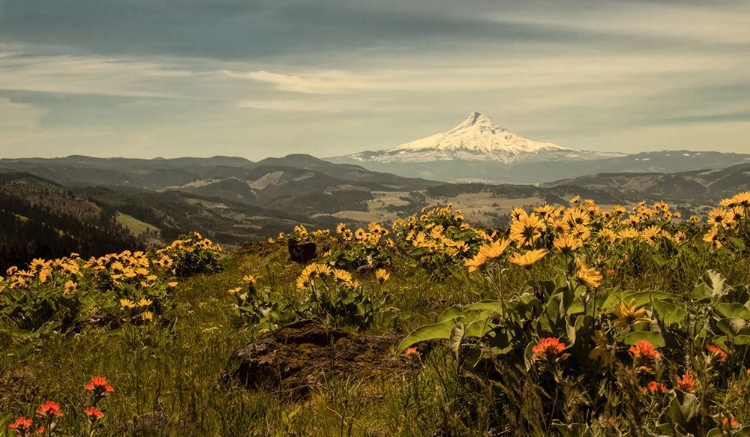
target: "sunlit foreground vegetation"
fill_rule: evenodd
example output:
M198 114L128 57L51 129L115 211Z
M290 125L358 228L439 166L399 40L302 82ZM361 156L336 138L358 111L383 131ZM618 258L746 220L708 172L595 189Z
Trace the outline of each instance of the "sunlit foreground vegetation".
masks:
M750 195L748 191L725 200L706 217L682 218L665 203L603 209L590 201L575 198L566 206L541 205L532 211L514 209L509 230L478 229L465 222L460 212L446 206L395 222L389 230L375 222L364 228L309 232L300 224L293 233L228 254L198 234L187 235L165 248L84 260L74 254L64 259L36 260L23 269L11 268L0 281L0 435L330 436L669 435L750 435ZM308 399L240 387L231 380L231 352L271 329L305 317L331 326L370 335L396 333L403 339L392 355L416 370L408 376L367 380L327 378L315 383ZM290 261L285 243L316 242L319 256L304 266Z

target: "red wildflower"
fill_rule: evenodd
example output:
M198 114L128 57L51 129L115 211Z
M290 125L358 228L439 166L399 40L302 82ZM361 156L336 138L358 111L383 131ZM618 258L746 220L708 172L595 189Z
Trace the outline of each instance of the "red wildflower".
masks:
M694 391L696 386L696 382L692 374L685 374L681 377L677 378L677 388L683 391L689 392Z
M662 392L666 392L667 391L667 387L663 384L661 384L655 381L650 381L647 386L642 388L643 392L646 393Z
M636 361L636 363L647 370L650 370L650 367L661 355L654 347L651 343L645 340L638 340L636 344L630 347L629 351L633 356Z
M20 432L24 432L29 430L32 425L32 419L21 416L21 417L17 418L14 422L9 425L9 428L14 429Z
M733 419L730 420L727 416L722 419L722 429L726 430L730 429L737 428L741 425L739 423L737 420Z
M709 352L710 352L712 356L717 356L721 362L725 361L727 357L727 353L715 345L709 344L706 347Z
M37 414L44 416L62 416L63 412L60 409L60 405L52 401L48 401L43 404L36 411Z
M418 357L419 357L420 353L418 351L416 347L411 347L404 350L403 354L407 359L412 360Z
M35 434L44 434L44 433L46 430L45 426L40 426L35 432Z
M84 413L88 416L89 420L94 421L98 420L99 419L104 416L104 412L103 412L96 407L92 406L84 410Z
M532 347L534 354L534 360L545 358L549 360L553 360L564 351L565 345L556 338L549 337L547 338L542 338L537 344ZM563 359L567 357L566 355L562 355Z
M87 390L96 392L96 393L105 395L111 392L115 391L113 387L109 385L105 377L97 376L92 376L92 377L89 383L84 385L84 388Z

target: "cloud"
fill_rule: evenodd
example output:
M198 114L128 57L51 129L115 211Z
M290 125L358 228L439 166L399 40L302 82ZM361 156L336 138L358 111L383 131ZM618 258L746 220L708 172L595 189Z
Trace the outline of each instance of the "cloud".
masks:
M364 78L342 71L324 71L308 74L303 76L271 72L260 70L242 74L229 71L225 73L231 77L244 78L272 85L277 90L310 94L334 94L377 89L376 85Z
M48 112L47 110L30 105L21 103L16 103L7 98L0 98L0 131L2 131L4 136L10 133L30 132L39 126L39 122Z
M322 102L316 101L286 100L246 100L238 103L238 107L243 108L273 111L284 112L336 113L347 112L355 110L360 110L364 107L360 103L348 101L326 101Z
M189 97L191 93L175 93L164 86L167 82L188 79L193 73L163 61L159 62L141 58L125 57L119 58L91 56L49 55L34 54L21 51L6 51L0 53L0 90L5 90L67 94L86 94L116 96L166 98Z

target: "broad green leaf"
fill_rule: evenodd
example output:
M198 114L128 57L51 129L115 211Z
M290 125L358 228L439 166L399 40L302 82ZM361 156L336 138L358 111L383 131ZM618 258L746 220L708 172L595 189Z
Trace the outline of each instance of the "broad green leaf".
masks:
M695 427L695 423L693 423L700 411L700 403L697 397L693 394L684 392L680 390L674 390L675 397L670 402L667 413L674 423L678 424L682 431L694 431Z
M575 322L571 323L570 317L569 315L565 317L565 327L567 336L571 344L575 344L576 340L576 331Z
M455 324L454 320L447 320L438 323L421 327L414 330L401 341L397 349L396 355L399 355L407 348L419 342L437 339L447 339L450 337L452 329Z
M449 339L449 346L454 354L454 356L458 358L460 353L460 348L464 335L465 330L464 326L461 322L457 322L451 329Z
M531 369L531 368L534 364L534 359L535 355L533 349L533 348L536 343L532 341L532 342L528 343L524 351L524 359L525 367L527 371Z
M727 237L727 241L731 243L733 247L741 251L745 250L746 246L744 242L739 238L735 237Z
M575 298L572 303L568 306L567 310L567 314L573 315L576 314L583 314L585 310L585 307L583 301L579 298Z
M635 331L637 332L632 332L626 335L624 339L624 343L630 345L634 345L640 340L645 340L652 344L655 348L664 347L666 344L665 340L661 333L657 332L645 331Z
M557 337L557 327L560 321L560 313L561 295L557 295L552 297L547 304L544 313L537 319L538 325L538 334L541 336L552 336Z
M750 334L750 323L743 319L737 318L725 318L717 321L717 326L721 331L730 336L745 334Z
M728 318L739 318L747 320L750 320L750 311L743 305L739 303L721 303L714 305L715 311L722 316Z
M708 270L701 279L701 281L705 286L704 290L707 294L707 295L713 299L725 295L728 291L729 287L725 285L726 278L719 273L713 270Z
M489 332L493 329L494 325L489 322L489 321L486 317L485 319L473 321L464 325L464 330L465 328L464 337L473 337L482 338Z
M687 318L688 312L683 308L667 301L659 300L652 301L652 307L657 313L659 320L661 320L665 326L670 326L674 324L678 324Z
M732 341L735 345L750 345L750 335L744 334L742 335L738 335L733 338Z
M634 291L622 293L621 297L623 301L628 302L634 298L638 307L649 304L653 301L663 300L672 301L680 301L682 296L660 291L652 290L654 291Z
M487 300L471 304L463 307L459 306L450 307L443 311L439 317L437 322L442 322L444 321L462 317L465 321L470 322L476 320L485 319L494 313L502 314L503 303L496 300Z

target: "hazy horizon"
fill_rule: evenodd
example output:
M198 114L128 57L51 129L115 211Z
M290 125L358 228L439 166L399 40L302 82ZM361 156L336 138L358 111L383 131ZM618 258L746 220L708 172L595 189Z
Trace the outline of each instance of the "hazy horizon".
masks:
M0 158L86 156L127 158L236 156L254 160L302 152L321 158L392 147L450 129L477 110L520 136L576 149L633 153L662 149L750 153L750 83L746 80L750 65L750 3L725 1L711 3L644 0L616 2L593 1L470 2L381 0L359 4L338 0L306 1L175 0L0 0Z

